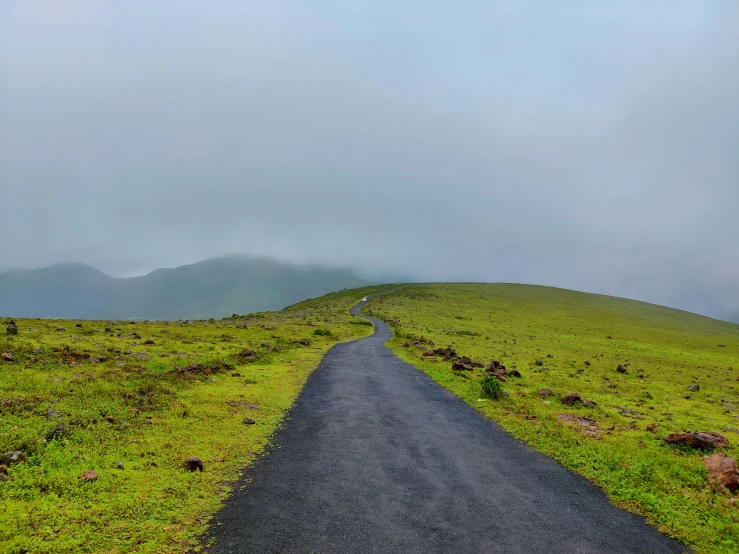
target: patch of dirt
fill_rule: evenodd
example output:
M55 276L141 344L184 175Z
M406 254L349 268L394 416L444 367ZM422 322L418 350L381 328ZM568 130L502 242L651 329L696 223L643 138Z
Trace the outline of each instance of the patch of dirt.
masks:
M556 417L561 420L575 427L578 431L587 436L598 438L601 436L601 431L596 422L589 418L583 418L568 414L557 414Z

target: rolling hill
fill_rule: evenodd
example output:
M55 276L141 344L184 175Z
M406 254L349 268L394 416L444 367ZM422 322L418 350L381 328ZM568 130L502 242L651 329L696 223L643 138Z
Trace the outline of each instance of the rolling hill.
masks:
M141 277L114 278L84 264L64 263L33 270L11 269L0 274L0 314L9 317L44 317L48 318L162 320L220 318L228 315L280 309L308 297L315 297L337 290L362 286L369 283L350 270L288 264L273 259L241 256L230 256L211 259L171 269L159 269Z

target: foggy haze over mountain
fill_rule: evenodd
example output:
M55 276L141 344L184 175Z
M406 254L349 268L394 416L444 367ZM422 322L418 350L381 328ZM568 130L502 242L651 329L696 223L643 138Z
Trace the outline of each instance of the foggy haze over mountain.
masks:
M0 269L40 267L63 261L82 262L113 276L132 276L237 252L357 270L364 279L391 274L422 281L465 280L533 283L631 297L739 322L739 54L739 6L734 2L488 2L457 5L422 2L375 2L364 6L335 2L124 2L70 0L1 3L0 21Z

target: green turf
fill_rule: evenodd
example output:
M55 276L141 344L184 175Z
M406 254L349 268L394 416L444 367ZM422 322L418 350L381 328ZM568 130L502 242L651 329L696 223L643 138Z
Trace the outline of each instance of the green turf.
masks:
M14 362L0 360L0 452L23 451L28 460L10 466L7 480L0 482L0 551L7 553L86 552L181 552L198 547L197 538L207 526L208 519L222 504L242 469L258 456L325 352L338 342L371 334L372 330L346 311L363 296L386 287L368 287L308 301L281 312L256 314L217 321L143 323L25 319L17 321L20 334L9 338L0 327L0 353L12 354ZM189 455L202 458L206 471L191 473L181 467ZM177 369L200 363L200 368L223 368L223 362L232 365L215 373L197 371L180 374ZM86 482L77 477L88 470L97 472L98 480ZM253 362L238 355L245 348L256 351ZM255 425L243 424L245 417L255 419ZM315 328L328 330L316 335Z
M413 285L371 301L364 311L391 322L397 336L389 343L395 352L517 436L602 487L616 504L641 514L664 531L703 552L739 552L739 509L729 503L729 496L707 485L702 452L663 445L662 438L671 432L705 430L721 432L734 444L739 444L739 402L739 326L679 311L634 301L545 287L499 284ZM521 378L508 378L502 389L508 394L499 400L492 400L481 392L482 370L454 374L449 362L422 356L429 344L414 345L422 337L439 347L454 346L458 353L488 363L493 357L523 373ZM565 406L560 397L574 391L598 404L595 408ZM537 391L549 387L558 394L542 400ZM619 364L627 366L625 375L615 371ZM656 433L646 431L647 424L657 424ZM692 383L701 386L698 392L687 390ZM725 452L735 457L733 446Z

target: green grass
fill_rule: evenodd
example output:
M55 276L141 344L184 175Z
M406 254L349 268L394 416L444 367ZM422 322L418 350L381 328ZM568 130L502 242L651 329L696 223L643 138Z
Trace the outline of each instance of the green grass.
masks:
M722 432L733 443L739 443L739 326L691 314L629 300L544 287L500 284L451 284L443 285L413 285L371 301L364 311L392 323L396 335L389 345L402 358L418 367L516 436L602 487L615 504L645 516L653 524L701 552L739 552L739 509L729 504L729 496L707 485L702 452L663 445L662 437L672 432L703 430ZM486 363L494 358L522 373L522 378L508 378L502 389L509 395L494 401L480 390L484 369L455 374L444 360L422 356L428 344L413 344L422 337L433 341L437 347L454 346L458 353ZM595 408L566 406L559 400L572 391L598 403ZM543 400L537 392L545 387L558 393ZM658 424L655 434L646 430L647 424ZM700 391L688 391L690 384L700 384ZM626 365L626 374L616 372L617 365ZM734 447L724 450L736 458Z
M359 324L346 310L363 296L387 287L368 287L307 301L280 312L254 314L216 321L144 323L18 319L19 334L13 338L0 335L0 353L12 353L14 362L0 360L0 452L22 450L28 460L10 466L7 480L0 482L0 551L5 553L88 552L181 552L199 548L197 540L243 470L261 452L325 352L336 343L371 334L373 328ZM184 459L196 455L204 461L205 471L192 473L183 470ZM98 480L85 483L77 477L86 471L97 471ZM254 350L253 360L238 355L243 349ZM314 335L315 328L327 329L329 334ZM252 425L243 424L245 416L257 421ZM198 364L196 371L177 371ZM202 369L222 368L216 373Z

